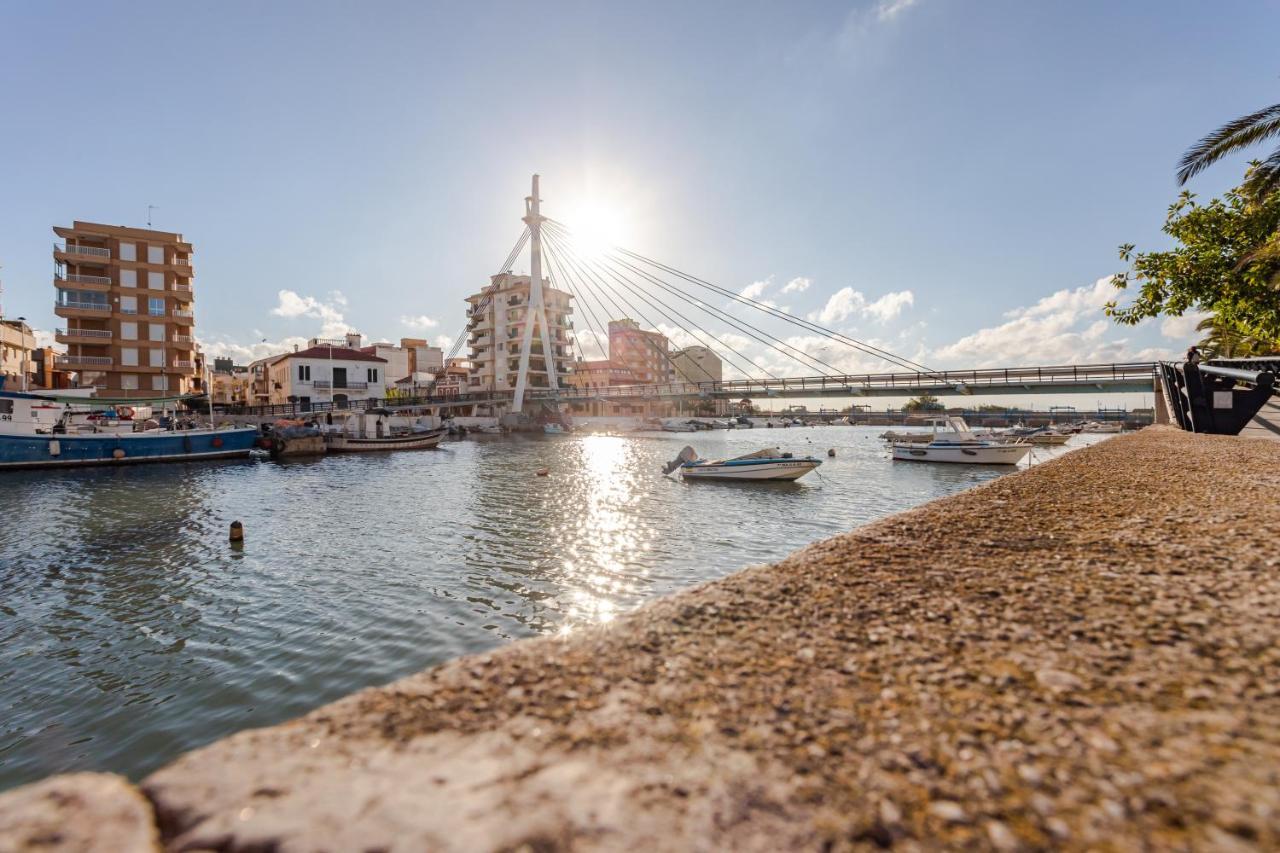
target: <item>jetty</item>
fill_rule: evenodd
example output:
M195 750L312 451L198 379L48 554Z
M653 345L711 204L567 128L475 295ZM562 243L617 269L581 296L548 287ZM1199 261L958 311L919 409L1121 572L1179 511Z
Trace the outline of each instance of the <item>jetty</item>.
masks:
M775 565L752 568L648 604L605 625L513 644L358 693L281 726L247 731L187 754L134 785L104 773L56 777L0 795L0 849L227 850L601 850L951 848L1105 848L1273 849L1280 844L1280 505L1280 442L1197 434L1152 426L806 547Z

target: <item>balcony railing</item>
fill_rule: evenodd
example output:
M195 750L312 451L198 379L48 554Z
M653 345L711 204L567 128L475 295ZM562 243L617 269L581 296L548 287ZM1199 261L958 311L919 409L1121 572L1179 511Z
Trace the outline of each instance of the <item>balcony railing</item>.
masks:
M59 366L73 366L77 365L96 366L111 366L113 363L113 359L109 357L66 355L66 356L55 356L55 364Z
M55 279L75 283L96 284L111 285L112 279L107 276L99 276L70 273L55 273Z
M72 244L66 244L66 245L55 243L54 250L63 253L89 256L105 258L110 258L111 254L109 249L100 247L84 246Z
M193 293L193 288L190 284L173 283L172 289L177 292L184 293Z
M191 264L190 259L176 258L176 256L173 260L173 264L183 266L190 266Z
M181 309L175 309L171 312L172 316L184 318L193 318L195 313L191 310Z
M90 310L108 314L112 311L110 307L107 303L90 302L86 302L75 300L67 300L65 301L55 302L55 309L60 308L65 308L81 310Z
M181 343L188 344L192 342L192 337L187 335L171 335L171 341L177 343Z
M172 364L173 367L181 369L194 369L194 361L184 360L175 360Z
M113 337L113 333L109 330L88 329L74 328L56 330L56 335L62 337L88 337L110 339Z

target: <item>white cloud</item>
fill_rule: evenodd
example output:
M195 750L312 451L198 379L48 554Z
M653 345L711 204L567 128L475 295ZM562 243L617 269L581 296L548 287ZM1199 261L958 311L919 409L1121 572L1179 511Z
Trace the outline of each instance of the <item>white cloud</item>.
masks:
M437 321L426 314L413 316L409 315L401 315L400 322L404 325L411 328L424 330L432 328L438 325Z
M914 306L914 294L909 290L887 293L865 307L865 313L882 323L886 323L900 315L905 306Z
M1170 358L1173 351L1157 348L1134 349L1128 338L1107 339L1107 333L1117 327L1101 315L1102 307L1115 296L1110 276L1097 280L1093 285L1061 290L1039 300L1032 306L1018 308L1005 313L1006 322L970 334L929 354L931 367L981 367L1091 363Z
M880 0L873 5L862 5L852 8L845 18L840 31L836 38L836 45L842 53L852 52L862 45L873 31L891 26L902 17L907 10L917 5L920 0Z
M308 339L302 337L290 336L277 341L264 340L248 345L226 338L216 339L200 339L200 345L210 358L231 358L235 364L245 365L262 358L290 351L296 348L305 348Z
M1160 332L1165 338L1190 343L1198 339L1200 336L1195 327L1203 320L1209 317L1212 313L1192 310L1178 317L1167 317L1162 320L1160 327Z
M881 0L875 8L874 12L877 21L881 23L888 23L897 17L907 9L917 4L918 0Z
M277 292L278 305L269 312L274 315L289 318L305 317L321 320L320 337L340 337L350 329L344 319L343 310L347 304L347 298L339 291L331 292L327 301L323 301L311 296L302 296L291 290L283 289Z
M764 280L754 282L743 289L740 293L741 296L748 299L758 300L771 285L774 277L771 276Z
M808 289L811 284L811 279L804 277L797 277L790 280L781 290L782 294L793 293L802 293Z
M446 354L452 346L454 341L453 337L446 335L438 335L434 340L434 345L446 351Z

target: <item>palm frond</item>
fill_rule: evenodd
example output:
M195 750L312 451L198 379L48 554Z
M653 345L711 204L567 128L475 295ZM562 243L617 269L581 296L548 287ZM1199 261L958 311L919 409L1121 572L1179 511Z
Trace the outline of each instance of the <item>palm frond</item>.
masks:
M1261 199L1280 188L1280 148L1277 148L1267 159L1253 166L1244 183L1244 188L1257 199Z
M1179 164L1177 173L1179 184L1185 184L1189 179L1228 154L1280 133L1280 104L1275 104L1256 112L1230 121L1206 136L1185 152Z

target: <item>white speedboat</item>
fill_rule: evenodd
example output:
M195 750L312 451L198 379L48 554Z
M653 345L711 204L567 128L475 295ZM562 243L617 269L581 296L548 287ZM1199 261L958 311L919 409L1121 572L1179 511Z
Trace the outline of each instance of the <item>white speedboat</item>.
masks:
M933 437L928 443L893 441L891 445L893 460L977 464L1017 464L1031 452L1032 446L1020 440L1010 441L1001 441L980 437L974 434L961 417L949 417L944 420L946 431L939 431L936 422Z
M765 481L793 481L822 465L821 460L813 457L797 457L790 453L783 453L777 448L767 448L731 459L711 460L700 459L693 448L686 446L677 458L665 466L664 473L678 472L682 477L695 480L742 480Z

